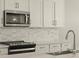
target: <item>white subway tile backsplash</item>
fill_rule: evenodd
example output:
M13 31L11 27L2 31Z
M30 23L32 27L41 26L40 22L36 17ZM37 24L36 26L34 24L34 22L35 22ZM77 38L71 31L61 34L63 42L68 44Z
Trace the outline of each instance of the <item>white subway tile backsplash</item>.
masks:
M31 29L30 34L30 40L35 41L33 42L40 43L38 42L43 43L53 43L57 42L55 43L59 42L58 36L58 30L48 29ZM58 41L56 41L57 39Z
M0 36L1 40L0 41L6 41L9 40L7 41L20 40L28 40L28 30L24 29L15 29L11 28L13 29L1 29L0 32Z
M47 42L48 43L52 43L59 42L59 37L58 39L59 34L58 36L58 30L56 29L33 29L19 28L1 28L0 31L0 41L8 41L21 40L34 42L38 43L40 43L38 42L43 43Z

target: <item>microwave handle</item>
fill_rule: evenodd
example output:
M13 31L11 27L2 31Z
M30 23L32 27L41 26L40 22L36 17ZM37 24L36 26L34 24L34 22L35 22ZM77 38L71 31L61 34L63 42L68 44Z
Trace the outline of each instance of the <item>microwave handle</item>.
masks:
M25 17L25 18L27 24L27 14Z
M30 24L30 15L28 15L30 14L26 15L26 24Z

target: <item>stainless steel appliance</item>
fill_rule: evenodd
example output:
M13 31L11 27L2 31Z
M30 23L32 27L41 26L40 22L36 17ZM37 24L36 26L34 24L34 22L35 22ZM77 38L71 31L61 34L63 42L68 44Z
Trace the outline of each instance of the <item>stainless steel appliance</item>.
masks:
M4 42L0 42L0 44L2 44L10 47L8 49L8 54L15 54L22 53L26 53L29 52L27 53L31 52L35 52L35 50L36 44L31 42L18 41L8 41Z
M30 22L30 13L29 12L19 11L9 10L5 10L4 13L4 26L8 27L19 26L28 26L29 28Z

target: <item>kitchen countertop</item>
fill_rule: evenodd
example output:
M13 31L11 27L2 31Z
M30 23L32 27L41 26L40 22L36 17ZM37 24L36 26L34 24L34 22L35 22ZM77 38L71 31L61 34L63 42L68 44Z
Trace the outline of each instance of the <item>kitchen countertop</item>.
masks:
M34 53L25 53L19 54L7 55L1 55L0 58L79 58L79 53L73 54L69 54L57 55L51 55L43 53L42 54L38 54L33 52Z
M10 46L6 45L0 44L0 48L8 48Z

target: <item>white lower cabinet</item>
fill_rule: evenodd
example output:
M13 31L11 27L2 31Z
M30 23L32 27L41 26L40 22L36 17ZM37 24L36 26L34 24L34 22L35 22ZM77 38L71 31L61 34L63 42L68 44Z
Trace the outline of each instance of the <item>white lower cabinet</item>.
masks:
M8 46L0 44L0 55L8 55Z
M36 52L41 53L48 53L49 51L49 45L47 44L38 44L40 45L36 45Z
M50 53L61 52L61 45L59 44L50 44Z
M8 55L8 48L7 48L3 47L5 48L0 48L0 55Z

